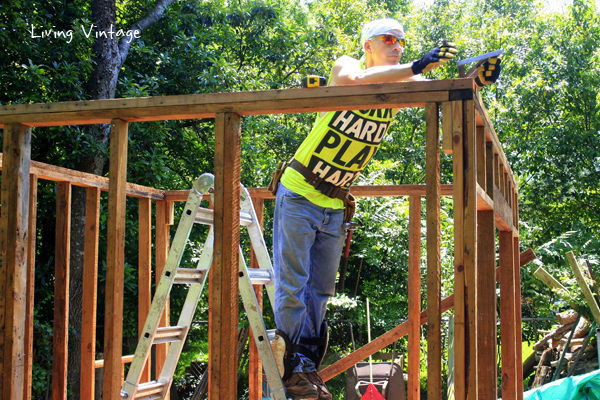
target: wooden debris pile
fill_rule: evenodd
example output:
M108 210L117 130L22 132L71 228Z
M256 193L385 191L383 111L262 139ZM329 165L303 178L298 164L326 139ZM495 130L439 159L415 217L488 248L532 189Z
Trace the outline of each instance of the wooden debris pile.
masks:
M538 331L545 335L534 346L535 352L525 360L523 367L524 379L535 369L535 378L530 388L538 387L557 379L590 372L599 368L596 328L600 323L600 309L594 294L600 298L600 293L595 281L593 272L589 265L577 260L572 252L568 252L567 257L587 303L584 307L580 307L576 304L571 304L572 309L556 315L558 325L550 331ZM541 267L534 274L547 285L555 290L557 294L568 301L567 289ZM588 308L594 318L590 321L583 314L583 310ZM595 293L593 293L585 278L590 279Z

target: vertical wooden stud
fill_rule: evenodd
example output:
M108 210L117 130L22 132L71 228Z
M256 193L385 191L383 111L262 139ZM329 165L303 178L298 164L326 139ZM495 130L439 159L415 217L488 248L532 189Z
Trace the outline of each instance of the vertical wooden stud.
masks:
M500 231L499 236L499 259L501 275L500 286L501 339L502 375L502 399L507 400L513 400L517 399L516 355L515 328L514 269L514 247L513 235L511 231Z
M55 270L54 304L53 349L52 386L52 400L67 399L67 370L68 336L69 294L70 242L71 196L71 186L69 182L57 182L57 189L56 213Z
M463 101L454 101L453 106L453 113L455 117L453 140L453 201L454 223L454 271L455 275L454 286L454 299L455 303L454 312L454 371L455 375L454 384L455 399L466 399L465 342L465 283L464 260L464 181L465 177L464 166L463 131Z
M497 354L496 275L495 266L496 262L495 235L495 216L493 210L479 210L477 220L477 303L478 307L477 318L477 327L478 377L478 384L477 389L480 400L497 399L497 365L496 358Z
M237 375L237 351L239 284L238 270L239 262L240 164L241 144L240 115L233 113L218 113L215 118L215 179L214 230L215 234L213 268L213 288L209 306L212 313L212 323L210 328L209 349L209 399L214 400L234 400L237 396L237 384L230 378Z
M151 227L152 223L151 206L151 200L148 198L139 198L138 215L139 230L138 247L138 281L138 339L142 334L144 325L150 309L151 303L151 254L152 236ZM141 374L140 383L149 382L151 378L150 374L151 360L149 356L145 367Z
M126 203L128 128L127 122L115 118L111 123L108 208L107 233L107 245L105 302L104 365L103 398L108 399L116 399L120 398L123 324L123 300L124 256Z
M494 154L494 165L495 183L498 190L501 194L501 183L500 179L501 175L501 168L500 159L498 154Z
M515 378L517 385L517 400L523 400L523 371L522 348L522 309L521 296L520 273L520 258L519 237L513 237L514 255L514 301L515 309L514 313L515 339L515 359L516 368L515 373Z
M494 166L494 151L493 142L487 142L486 145L486 192L490 199L494 200L494 187L495 183Z
M163 270L168 256L170 241L170 226L169 224L172 220L171 215L173 209L169 206L169 202L165 201L156 201L156 268L155 281L157 286L161 278ZM166 359L169 347L169 343L155 344L155 372L156 376L160 375ZM170 326L170 303L168 299L159 322L159 327L165 327Z
M466 339L465 347L467 351L465 359L465 367L467 382L467 399L477 400L477 375L478 371L477 360L477 280L477 193L477 170L479 165L477 157L475 113L474 102L470 100L463 103L465 118L463 140L465 177L464 192L464 226L464 261L466 296Z
M99 235L100 201L100 189L92 187L86 189L86 212L84 248L82 315L81 350L80 399L93 399L95 391L95 357L96 335L97 298L98 241Z
M29 227L27 269L26 316L25 320L24 355L25 365L24 388L23 399L27 400L31 399L32 391L33 344L33 335L34 321L33 317L34 311L35 268L36 242L37 195L37 189L38 177L34 174L30 174L30 180L29 203Z
M441 245L440 238L441 233L440 222L440 149L439 126L439 110L436 103L426 103L426 179L427 187L426 191L427 231L427 299L428 309L427 350L428 396L441 399L441 305L441 281L440 272L441 258L440 249Z
M5 124L3 131L3 156L0 217L0 379L0 392L5 399L23 399L24 369L25 323L27 303L26 298L28 246L29 236L29 211L31 128L18 124Z
M420 400L420 325L421 303L421 271L420 267L421 261L421 196L409 196L409 254L408 297L408 318L409 322L408 343L408 400Z
M453 154L453 124L454 120L453 111L453 102L442 102L442 149L445 154Z
M251 339L249 341L249 400L262 400L262 364L255 341ZM260 198L251 198L257 215L257 221L263 229L264 209L264 200ZM259 308L262 312L263 302L263 285L259 285L254 287L256 298L258 302ZM250 264L251 268L259 268L258 262L254 252L252 249L251 256L251 260ZM249 338L253 337L252 332L250 332Z
M481 188L485 191L487 190L486 159L486 154L485 129L483 126L479 127L479 125L476 129L476 148L477 170L477 182Z

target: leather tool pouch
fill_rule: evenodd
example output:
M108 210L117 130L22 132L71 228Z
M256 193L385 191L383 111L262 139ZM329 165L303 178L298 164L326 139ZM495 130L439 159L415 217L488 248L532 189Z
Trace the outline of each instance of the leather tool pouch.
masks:
M352 194L348 193L347 194L344 200L345 209L344 218L344 222L347 223L351 222L356 208L356 203L355 198Z
M268 187L268 190L274 195L276 195L281 177L289 164L289 162L283 161L281 162L280 162L275 170L272 174L272 179Z

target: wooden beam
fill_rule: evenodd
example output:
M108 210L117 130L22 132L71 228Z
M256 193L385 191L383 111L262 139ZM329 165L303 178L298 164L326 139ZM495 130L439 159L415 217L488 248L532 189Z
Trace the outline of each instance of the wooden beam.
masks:
M55 263L54 310L52 381L52 400L67 400L68 321L69 309L70 233L71 205L71 185L67 182L58 182L57 187L56 220Z
M485 131L483 127L476 127L476 143L477 177L477 181L480 187L485 191L487 191L486 158L486 152Z
M466 332L465 341L466 352L465 361L465 366L467 385L467 399L478 400L477 387L478 364L477 359L477 317L478 313L477 292L478 283L477 278L477 189L478 183L477 170L479 166L477 155L475 115L474 101L463 101L464 121L463 132L464 192L463 214L464 222L463 228L464 240L464 261L466 296L466 315L465 328Z
M596 322L596 323L600 325L600 309L593 295L591 290L587 284L584 277L582 270L573 252L571 251L566 253L567 258L572 270L588 304L591 312Z
M411 196L409 199L409 262L408 285L408 316L409 320L408 345L408 400L420 400L420 325L421 303L421 203L421 196Z
M23 400L30 400L32 395L33 346L34 312L35 274L36 238L37 202L37 188L38 180L36 175L30 173L29 208L29 224L27 270L26 315L25 321L24 350L25 374L23 388L24 391L23 396Z
M213 288L209 306L212 314L212 324L210 328L209 349L209 400L233 400L237 398L237 383L230 378L237 375L237 354L239 283L238 272L239 268L240 184L241 123L240 116L234 113L219 113L215 120L215 201L214 230L215 234L213 266L210 270L213 274Z
M478 211L477 222L477 301L478 308L477 319L477 345L478 366L479 370L477 376L478 383L477 388L479 398L483 400L497 399L497 328L496 279L495 272L496 268L495 227L493 211Z
M515 319L514 323L515 327L515 338L516 364L515 379L517 383L517 400L523 400L523 370L522 347L522 307L521 296L520 273L520 258L519 237L513 237L514 273L514 302L515 308L514 315Z
M111 125L109 178L110 177L108 204L107 239L106 279L105 294L105 320L104 349L105 359L103 387L103 399L116 399L120 397L121 381L121 369L123 322L123 300L124 256L126 203L128 128L127 122L120 120L112 120Z
M4 161L5 170L2 176L1 190L0 225L0 391L3 399L22 399L25 369L23 356L25 344L25 322L27 306L26 292L27 288L29 225L29 204L30 176L29 165L31 150L31 129L21 125L9 125L4 128L3 143L3 150L9 154Z
M151 303L151 280L152 259L151 255L152 241L152 222L151 203L150 199L140 197L138 207L138 222L139 226L138 249L138 339L142 334L144 325L150 309ZM145 368L142 372L140 379L140 383L149 382L151 379L151 357L148 357Z
M167 201L156 201L156 261L155 283L158 285L163 274L162 273L168 257L170 242L170 223L172 219L169 213L172 209ZM158 376L160 375L166 359L170 344L168 343L155 344L155 375ZM170 301L167 300L159 322L159 327L166 327L170 326Z
M439 110L436 103L427 103L426 108L426 177L427 187L426 208L427 220L426 224L427 230L427 293L428 315L427 344L427 362L428 396L435 398L441 398L442 394L441 363L441 312L440 308L441 294L441 258L440 249L441 245L440 238L441 233L440 222L440 152L439 121Z
M466 372L465 368L466 352L465 345L466 331L465 297L464 244L464 208L465 204L464 191L464 182L465 178L464 163L463 128L463 101L454 101L453 106L454 123L453 146L453 201L454 223L454 272L455 276L454 283L455 302L454 335L454 368L455 374L454 385L455 399L466 399Z
M445 154L453 154L453 121L452 102L448 101L442 103L442 149Z
M486 180L486 193L493 202L494 196L494 189L495 185L494 174L494 150L492 142L487 142L485 151L486 155L486 161L485 165L486 173L485 172Z
M86 193L86 201L83 278L82 311L81 354L80 389L80 399L93 399L95 392L95 369L94 365L96 353L96 333L97 299L98 256L100 205L100 188L87 188Z
M502 375L502 399L507 400L517 400L516 351L515 311L514 269L513 238L511 231L499 231L499 260L501 273L500 288L501 341Z
M255 341L250 338L249 343L249 400L263 400L262 375L262 364ZM253 205L257 216L257 221L262 229L263 228L264 212L264 199L258 198L252 198ZM259 309L262 313L263 301L263 285L253 286ZM260 268L254 251L252 249L250 267L253 268ZM253 338L251 330L249 337Z

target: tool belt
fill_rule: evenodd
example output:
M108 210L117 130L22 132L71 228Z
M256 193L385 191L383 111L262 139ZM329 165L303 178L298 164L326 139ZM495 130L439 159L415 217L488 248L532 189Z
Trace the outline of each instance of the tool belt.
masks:
M273 178L268 188L269 191L274 195L276 195L280 179L287 167L290 167L300 173L310 185L326 196L344 201L345 211L344 218L344 222L347 223L351 221L355 211L356 205L354 196L350 193L349 189L345 189L335 186L312 172L311 170L293 158L288 162L280 162L273 174Z

